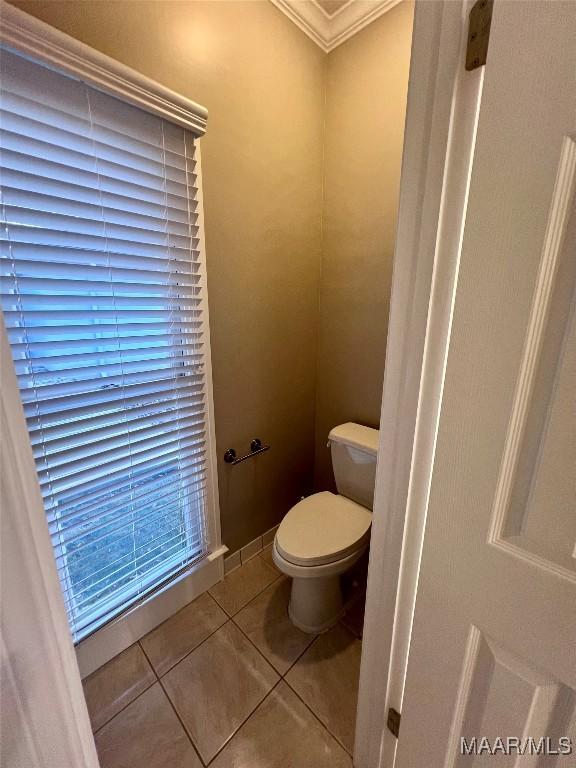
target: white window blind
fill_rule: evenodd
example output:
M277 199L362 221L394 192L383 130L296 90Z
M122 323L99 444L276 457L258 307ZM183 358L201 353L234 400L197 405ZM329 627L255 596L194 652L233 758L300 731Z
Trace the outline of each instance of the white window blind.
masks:
M198 252L197 201L194 136L184 129L11 52L2 51L1 112L1 301L66 607L75 641L81 640L206 553L206 412L202 311L205 298L205 278Z

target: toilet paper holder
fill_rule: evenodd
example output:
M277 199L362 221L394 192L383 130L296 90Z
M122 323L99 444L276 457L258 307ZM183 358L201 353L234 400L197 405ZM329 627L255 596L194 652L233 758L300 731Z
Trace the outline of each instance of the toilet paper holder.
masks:
M259 438L254 438L250 444L250 453L238 457L234 448L229 448L224 455L224 462L231 465L235 465L241 463L254 456L260 454L269 450L271 446L263 443Z

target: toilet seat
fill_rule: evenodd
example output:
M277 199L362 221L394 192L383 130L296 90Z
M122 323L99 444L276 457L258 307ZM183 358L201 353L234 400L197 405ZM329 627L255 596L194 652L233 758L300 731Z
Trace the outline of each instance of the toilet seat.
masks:
M285 560L296 565L307 566L315 566L335 562L364 547L369 539L372 514L368 509L343 496L328 492L320 492L304 499L289 510L279 527L275 539L276 549Z

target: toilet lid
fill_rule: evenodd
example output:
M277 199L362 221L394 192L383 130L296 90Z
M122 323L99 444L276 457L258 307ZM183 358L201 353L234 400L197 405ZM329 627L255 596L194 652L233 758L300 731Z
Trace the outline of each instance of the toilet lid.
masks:
M299 565L317 565L341 559L361 547L369 538L372 513L360 505L342 496L327 492L320 492L304 499L289 510L279 527L276 536L276 546L280 555L290 562Z

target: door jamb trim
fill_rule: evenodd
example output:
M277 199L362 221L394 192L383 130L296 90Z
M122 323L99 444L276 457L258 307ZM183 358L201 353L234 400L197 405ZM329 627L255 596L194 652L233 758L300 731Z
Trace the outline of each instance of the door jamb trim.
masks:
M467 15L471 0L440 0L416 4L389 325L379 446L354 757L355 768L393 768L398 740L386 729L386 713L390 706L401 712L434 452L451 324L454 295L484 69L466 72L464 68Z

